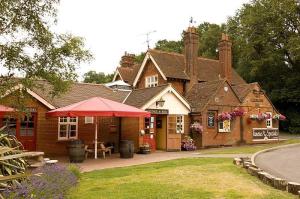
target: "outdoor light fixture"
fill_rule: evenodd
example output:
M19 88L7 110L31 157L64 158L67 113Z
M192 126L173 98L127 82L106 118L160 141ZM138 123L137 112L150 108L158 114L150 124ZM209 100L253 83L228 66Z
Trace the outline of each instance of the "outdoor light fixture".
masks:
M165 101L162 97L157 101L156 102L156 106L159 107L163 107L165 102Z

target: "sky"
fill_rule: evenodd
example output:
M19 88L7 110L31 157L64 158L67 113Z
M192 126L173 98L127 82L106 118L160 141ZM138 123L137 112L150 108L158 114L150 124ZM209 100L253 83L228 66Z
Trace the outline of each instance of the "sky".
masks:
M119 63L121 57L125 52L137 54L147 50L146 33L151 32L150 36L150 47L154 47L154 45L157 41L162 39L173 40L179 40L181 36L182 31L189 26L190 17L193 17L196 26L205 21L218 24L225 23L229 16L233 16L243 3L247 3L250 0L151 0L62 0L58 9L58 23L54 30L61 32L65 32L86 38L85 39L86 46L92 53L95 59L89 63L85 63L77 67L77 72L82 79L83 74L91 70L108 73L114 72Z

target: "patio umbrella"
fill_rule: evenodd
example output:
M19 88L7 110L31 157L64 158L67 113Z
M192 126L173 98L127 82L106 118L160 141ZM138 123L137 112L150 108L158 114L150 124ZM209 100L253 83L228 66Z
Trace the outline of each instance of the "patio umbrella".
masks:
M0 116L4 115L4 114L13 112L16 110L13 108L2 105L0 105Z
M64 116L71 117L86 116L95 117L95 159L97 159L97 126L97 122L98 116L102 116L127 117L150 117L150 113L146 111L127 105L100 97L95 97L73 104L63 107L47 112L47 116L62 117Z

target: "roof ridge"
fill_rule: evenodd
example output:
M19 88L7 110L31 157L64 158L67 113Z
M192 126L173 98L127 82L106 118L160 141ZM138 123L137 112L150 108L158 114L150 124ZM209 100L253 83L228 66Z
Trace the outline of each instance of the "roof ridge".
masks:
M185 55L181 53L173 52L166 51L155 49L149 49L148 51L152 52L150 51L156 51L162 53L173 55L183 56ZM200 56L198 56L197 59L207 60L212 61L219 62L219 60L215 59L207 58Z
M167 54L175 55L184 56L183 54L179 53L166 51L155 49L150 49L147 51L152 52L150 51L155 51Z

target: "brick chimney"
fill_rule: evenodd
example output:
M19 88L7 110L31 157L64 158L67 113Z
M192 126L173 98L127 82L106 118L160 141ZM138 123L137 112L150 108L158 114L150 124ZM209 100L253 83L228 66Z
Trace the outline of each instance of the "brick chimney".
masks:
M197 71L196 65L197 65L198 52L199 40L199 36L195 27L187 27L189 28L185 31L184 32L184 52L185 70L186 74L190 77L190 81L186 86L186 91L194 84L198 82Z
M220 70L220 74L221 78L227 79L227 80L231 85L232 79L232 49L231 51L232 44L230 40L229 41L229 36L226 34L222 33L222 37L218 47L219 47L219 54Z
M125 51L124 55L121 57L121 59L120 63L121 67L130 67L134 65L135 56L134 54L130 54Z

